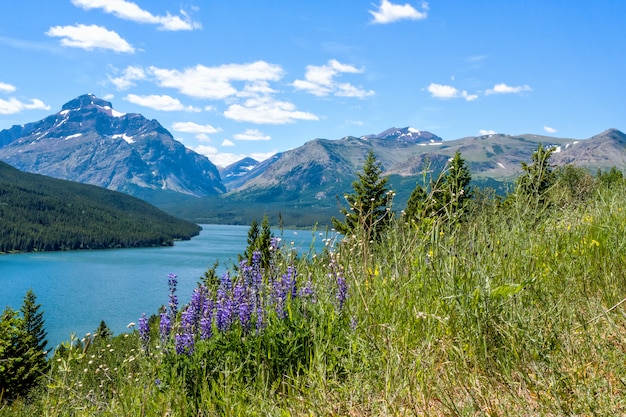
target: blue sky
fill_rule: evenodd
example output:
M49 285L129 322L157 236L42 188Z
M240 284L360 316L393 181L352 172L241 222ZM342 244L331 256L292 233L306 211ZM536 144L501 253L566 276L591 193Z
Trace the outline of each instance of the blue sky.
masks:
M567 0L432 0L428 2L397 0L296 1L292 0L185 0L181 2L158 0L27 0L0 2L0 57L0 129L35 121L60 110L63 103L88 92L111 101L116 111L134 112L159 121L174 137L223 167L247 155L261 160L274 153L294 148L313 138L337 138L378 133L390 127L411 127L432 132L447 140L493 132L512 134L534 133L566 138L588 138L611 127L626 131L626 31L623 24L626 0L582 2Z

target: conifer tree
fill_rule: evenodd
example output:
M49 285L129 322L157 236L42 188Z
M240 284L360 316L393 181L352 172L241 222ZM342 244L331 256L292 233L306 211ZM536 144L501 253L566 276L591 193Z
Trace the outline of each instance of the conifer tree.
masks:
M103 340L110 339L112 335L112 331L110 329L106 324L104 320L101 320L101 321L98 328L95 333L95 337Z
M43 311L40 311L41 307L41 304L37 304L37 299L33 290L29 289L25 295L21 309L23 320L23 325L25 332L31 336L32 342L32 346L34 349L45 353L47 342L46 338L47 334L44 327Z
M541 205L546 203L546 194L548 190L554 183L555 178L550 161L551 156L554 150L553 148L547 149L541 143L532 156L532 164L528 166L525 162L521 162L523 173L518 179L516 189L516 193L518 197L525 198L536 205Z
M387 227L393 215L388 205L390 196L387 186L387 178L382 178L382 166L370 149L361 172L357 173L357 180L353 181L352 185L354 193L344 195L349 207L343 207L339 210L346 218L342 221L333 216L332 223L336 230L344 235L348 235L360 230L364 232L368 237L379 237L380 233Z
M420 184L417 184L410 196L407 202L407 206L404 211L404 215L407 219L412 220L418 219L422 217L426 210L427 199L428 195L424 189Z
M268 216L266 214L263 219L260 228L257 219L252 220L248 233L247 246L243 256L239 256L240 263L243 259L247 259L250 265L252 261L252 256L255 251L261 252L261 267L269 267L270 252L271 240L273 236L270 225Z
M457 218L465 213L467 209L467 203L471 200L472 191L469 185L471 181L471 174L465 160L461 156L461 154L458 150L450 161L444 177L443 191L439 207L451 218Z
M417 184L408 201L405 215L409 220L423 217L436 217L449 220L457 220L467 212L468 204L472 197L471 174L466 162L457 151L446 167L435 180L431 180L429 186L430 190L428 194L421 185Z
M19 316L18 312L7 307L0 318L0 399L10 402L20 397L25 397L32 388L37 385L41 377L46 371L47 365L44 352L35 347L36 341L32 334L26 331L25 319Z

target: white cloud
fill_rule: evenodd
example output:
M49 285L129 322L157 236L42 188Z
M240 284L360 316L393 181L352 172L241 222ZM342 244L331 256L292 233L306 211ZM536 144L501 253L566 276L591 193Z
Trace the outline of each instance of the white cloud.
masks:
M496 84L492 89L486 90L485 95L502 94L516 94L524 92L531 91L532 89L529 85L513 86L509 86L505 83Z
M543 128L545 132L550 133L552 134L557 132L557 129L548 126L544 126Z
M262 133L262 132L256 129L246 129L244 133L235 134L233 137L234 139L246 141L266 141L271 139L271 137Z
M10 84L2 82L0 82L0 92L5 93L11 93L15 91L16 91L16 87Z
M280 80L284 74L283 69L278 65L268 63L264 61L258 61L247 64L229 64L213 67L209 67L199 64L193 67L182 70L157 68L151 66L149 70L156 78L159 86L174 88L183 94L193 97L207 99L223 99L237 95L238 91L232 83L236 81L246 82L246 89L263 86L263 82Z
M128 66L120 77L113 77L109 76L109 80L115 85L118 90L125 90L135 85L134 81L142 80L146 78L145 72L142 67L132 66Z
M168 95L151 95L141 96L133 94L128 94L124 99L132 103L142 106L161 111L187 111L198 112L201 110L190 106L184 106L179 100Z
M421 20L427 18L428 3L424 1L421 8L425 11L419 11L411 5L407 3L403 5L390 3L388 0L382 0L376 11L368 11L373 16L372 23L381 24L386 24L402 20Z
M235 143L227 139L224 139L221 145L221 146L226 147L231 147L235 146Z
M209 124L203 125L192 122L176 122L172 124L172 130L180 132L193 133L198 133L211 134L219 132L221 130L214 127Z
M481 129L480 131L479 129L479 134L482 135L490 135L497 134L497 132L493 130L487 130Z
M71 47L81 48L86 50L101 49L107 49L117 52L132 53L136 50L126 41L115 32L96 25L88 25L79 24L74 26L55 26L50 28L46 33L48 36L61 38L61 45Z
M0 114L14 114L19 113L24 110L33 110L37 109L50 110L50 106L45 104L44 102L38 99L31 99L30 103L23 102L15 98L11 98L7 100L0 99Z
M332 94L336 96L363 98L374 94L373 90L365 90L347 83L336 83L335 77L343 73L362 73L364 69L359 69L351 65L341 63L334 59L330 59L326 65L317 66L311 65L306 66L305 80L295 80L292 84L296 89L303 90L317 96L322 97Z
M292 123L298 120L318 120L317 116L311 113L296 110L295 105L289 102L275 100L270 97L262 97L260 98L252 98L245 101L244 104L233 104L224 112L224 116L235 121L248 122L262 124L283 124Z
M186 12L180 11L181 16L172 15L169 13L163 16L154 15L147 11L142 9L135 3L123 0L72 0L73 4L86 10L95 9L101 9L106 13L112 14L121 19L133 21L139 23L155 24L159 25L159 29L169 31L191 30L201 28L201 24L192 21Z
M466 90L461 91L454 87L449 85L445 85L433 83L431 83L427 89L431 94L432 97L444 99L461 98L465 99L467 101L472 101L477 100L478 96L474 94L469 94Z

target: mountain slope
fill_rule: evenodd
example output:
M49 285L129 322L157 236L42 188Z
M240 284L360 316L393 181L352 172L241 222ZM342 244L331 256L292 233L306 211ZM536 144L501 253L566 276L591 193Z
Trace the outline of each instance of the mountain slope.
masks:
M124 114L113 110L111 103L91 95L83 95L65 104L61 111L40 121L0 131L0 159L21 170L99 186L136 195L145 194L145 190L158 191L168 191L196 196L216 195L225 191L217 167L205 157L186 148L155 120L149 120L138 114Z
M0 161L0 252L108 248L171 245L174 239L188 239L198 234L200 229L199 225L178 219L139 199L117 192L90 185L76 183L22 172Z
M622 170L626 165L626 134L616 129L609 129L589 139L575 142L570 146L559 149L559 152L555 153L552 159L553 163L561 165L566 164L574 164L592 170L604 170L614 166Z

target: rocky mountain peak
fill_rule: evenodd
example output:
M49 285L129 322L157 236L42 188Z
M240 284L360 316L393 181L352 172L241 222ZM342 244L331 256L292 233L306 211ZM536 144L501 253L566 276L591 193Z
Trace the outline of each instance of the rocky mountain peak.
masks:
M62 107L62 111L67 110L77 110L81 109L95 106L100 107L104 109L112 109L113 107L111 103L105 100L99 98L92 94L86 94L78 97L66 103Z
M411 127L397 128L393 127L375 135L368 135L361 137L364 139L372 139L395 140L411 143L443 142L441 138L428 131L424 131Z

